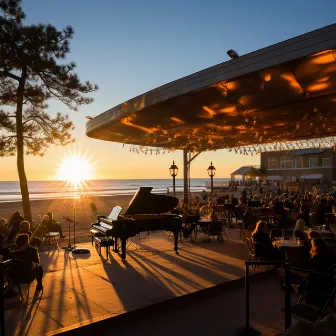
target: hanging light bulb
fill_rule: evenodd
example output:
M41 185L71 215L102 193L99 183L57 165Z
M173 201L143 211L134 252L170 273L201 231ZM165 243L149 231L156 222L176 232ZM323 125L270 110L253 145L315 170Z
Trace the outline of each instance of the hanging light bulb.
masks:
M266 74L264 78L264 81L267 82L271 81L272 76L270 75L272 74Z

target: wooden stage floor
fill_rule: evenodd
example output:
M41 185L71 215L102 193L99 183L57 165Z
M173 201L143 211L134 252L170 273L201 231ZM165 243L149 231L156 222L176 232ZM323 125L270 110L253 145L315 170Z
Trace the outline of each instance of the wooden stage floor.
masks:
M243 277L244 273L244 262L249 257L246 249L242 250L241 240L239 238L239 230L231 229L229 240L225 239L223 244L219 244L215 241L202 244L192 244L188 242L179 244L180 256L174 254L172 241L164 234L151 234L149 240L143 239L136 244L129 246L126 262L122 262L114 252L110 253L110 260L105 260L105 249L102 249L102 258L89 243L84 243L79 246L90 248L91 254L75 256L61 249L50 248L49 251L41 252L41 262L45 271L44 280L44 291L38 294L35 293L35 282L31 285L28 304L20 303L17 297L6 301L5 306L6 335L43 335L49 332L55 332L60 329L79 325L132 311L164 301ZM242 315L244 311L244 302L239 299ZM27 294L26 287L23 292Z

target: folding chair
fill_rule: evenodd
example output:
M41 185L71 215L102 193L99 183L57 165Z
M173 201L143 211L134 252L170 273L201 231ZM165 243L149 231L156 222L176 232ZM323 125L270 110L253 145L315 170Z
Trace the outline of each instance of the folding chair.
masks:
M5 271L8 281L12 282L12 287L17 287L19 292L19 299L23 301L24 301L24 298L22 293L22 289L21 285L25 284L28 285L27 301L28 303L30 289L30 285L34 280L35 278L31 275L30 271L29 271L25 273L24 270L24 261L21 259L11 259L11 263L6 266Z

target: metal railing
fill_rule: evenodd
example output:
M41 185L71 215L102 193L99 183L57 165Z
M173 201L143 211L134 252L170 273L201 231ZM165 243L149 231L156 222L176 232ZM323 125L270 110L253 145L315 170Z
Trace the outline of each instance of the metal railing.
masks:
M336 280L336 275L331 273L324 273L312 270L305 269L296 267L293 267L290 263L282 261L246 261L245 264L245 322L244 331L248 333L248 332L253 330L250 325L250 299L249 295L250 293L249 289L250 285L249 272L249 266L267 266L284 267L285 271L285 330L287 330L291 325L292 308L291 305L291 293L292 289L291 287L292 271L303 272L309 274L313 274L325 276L331 276ZM328 300L323 307L322 305L316 314L322 314L328 304L328 303L335 293L336 287L335 287L330 294Z
M250 291L249 289L250 285L249 272L249 266L276 266L285 268L285 331L289 328L291 324L291 287L290 278L291 272L289 264L282 261L246 261L245 264L245 325L244 329L247 331L251 329L250 322L250 299L249 295Z

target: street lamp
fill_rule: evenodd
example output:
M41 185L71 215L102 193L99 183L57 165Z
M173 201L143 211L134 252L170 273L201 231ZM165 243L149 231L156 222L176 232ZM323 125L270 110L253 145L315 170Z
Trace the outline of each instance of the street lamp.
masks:
M169 169L170 173L173 178L173 194L175 197L175 177L177 176L178 172L178 168L173 160L173 164L172 164Z
M207 170L208 172L209 177L211 178L211 196L213 196L213 178L215 175L216 168L213 165L212 161L211 160L211 165L209 166Z

